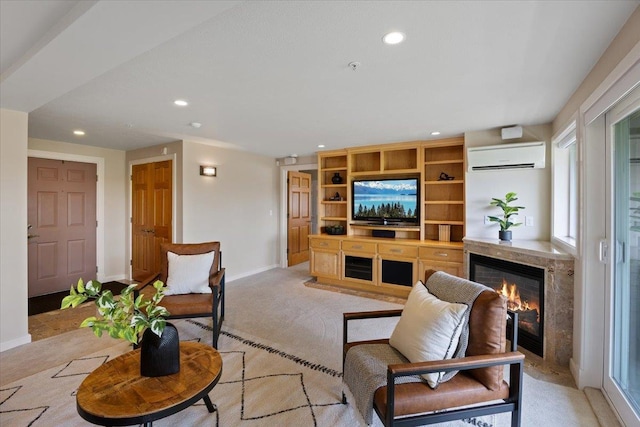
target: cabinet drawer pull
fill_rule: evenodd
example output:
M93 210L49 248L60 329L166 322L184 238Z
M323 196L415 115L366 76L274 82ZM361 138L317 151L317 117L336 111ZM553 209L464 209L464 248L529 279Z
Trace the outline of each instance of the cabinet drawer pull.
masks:
M390 249L390 252L395 253L401 253L404 251L401 249L397 249L394 248Z
M361 249L364 247L361 245L355 245L351 247L354 249Z
M448 253L445 253L441 252L440 253L436 253L434 254L438 256L447 257L448 255Z
M320 241L319 246L328 246L328 243L326 242L321 242Z

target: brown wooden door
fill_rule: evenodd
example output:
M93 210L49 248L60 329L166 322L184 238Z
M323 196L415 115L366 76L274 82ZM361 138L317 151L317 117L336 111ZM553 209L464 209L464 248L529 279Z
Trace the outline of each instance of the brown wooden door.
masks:
M309 260L309 244L308 239L311 223L311 175L302 172L288 171L288 211L287 215L288 221L288 266L292 266Z
M28 296L32 297L66 290L80 278L87 281L96 277L97 270L96 261L96 188L97 176L95 164L36 158L28 158L28 223L32 226L28 231Z
M142 280L155 273L160 272L160 243L172 241L172 161L159 162L136 165L132 168L132 272L133 280Z

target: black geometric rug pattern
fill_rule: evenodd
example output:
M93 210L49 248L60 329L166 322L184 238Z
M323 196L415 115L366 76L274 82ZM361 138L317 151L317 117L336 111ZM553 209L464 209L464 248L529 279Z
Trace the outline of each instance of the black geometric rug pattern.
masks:
M43 416L50 406L46 405L30 407L30 406L11 409L5 409L13 403L12 398L15 400L20 398L20 391L24 386L17 386L4 389L0 389L0 414L21 413L21 419L25 420L27 426L31 426ZM102 356L86 357L71 360L58 371L51 375L51 379L55 379L79 376L86 376L99 366L103 364L109 359L109 355L100 355ZM75 396L76 389L71 395Z
M267 419L283 413L299 410L306 407L313 421L313 426L317 427L317 418L313 408L343 405L340 401L328 403L312 403L305 383L304 374L300 372L294 373L285 373L273 374L251 377L246 377L247 366L245 351L228 351L218 350L223 357L234 354L241 358L242 362L241 379L217 383L221 386L227 384L241 384L241 406L240 413L242 421ZM273 412L261 414L252 414L246 404L248 391L254 382L262 382L271 383L275 387L286 381L291 388L291 382L299 383L293 388L304 397L304 404L282 408ZM312 370L320 372L335 378L342 377L342 373L322 365L314 363L289 353L274 348L268 345L257 342L226 331L221 331L221 334L253 348L281 357ZM207 325L194 320L185 321L212 333L212 328Z
M42 417L42 416L49 408L49 406L42 406L28 407L16 409L4 410L1 408L14 396L19 392L22 386L13 387L4 389L0 389L0 413L20 413L27 421L27 426L31 426Z
M320 383L327 384L325 380L342 378L342 373L338 371L260 342L223 330L221 335L240 344L226 351L222 347L219 351L223 359L223 370L227 372L209 395L216 404L216 396L229 404L228 398L237 403L225 408L233 413L220 413L226 409L218 404L215 416L206 421L207 425L219 425L220 419L225 418L235 423L246 421L255 425L278 425L284 413L285 419L305 420L304 425L317 427L328 422L318 414L328 414L322 408L343 406L339 392L335 390L327 393L326 386L318 389ZM109 355L109 350L69 361L63 366L43 372L39 380L26 378L0 390L0 426L27 427L42 425L76 425L82 422L75 408L75 396L82 379L98 367L119 354L125 347L121 345L119 352ZM196 329L212 332L212 327L189 318L181 321L196 327L184 335L185 340L207 342ZM289 365L280 365L261 356L262 352L284 359ZM488 426L480 419L470 419L463 422L476 426ZM199 407L197 417L202 417L205 413L200 414L205 402L199 401L193 407ZM175 423L171 419L157 421L162 425ZM49 391L48 397L41 396L40 389ZM61 393L67 396L63 401L54 396ZM259 351L244 350L243 345ZM45 381L54 381L44 385ZM206 417L215 415L207 413ZM303 369L297 370L296 365Z

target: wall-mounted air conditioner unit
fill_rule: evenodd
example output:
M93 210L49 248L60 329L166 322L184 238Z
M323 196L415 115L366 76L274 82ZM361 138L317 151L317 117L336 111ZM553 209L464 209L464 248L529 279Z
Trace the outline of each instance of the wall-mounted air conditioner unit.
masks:
M505 169L522 169L545 168L545 142L530 142L528 143L515 143L478 147L469 147L467 150L467 157L468 171L504 170Z

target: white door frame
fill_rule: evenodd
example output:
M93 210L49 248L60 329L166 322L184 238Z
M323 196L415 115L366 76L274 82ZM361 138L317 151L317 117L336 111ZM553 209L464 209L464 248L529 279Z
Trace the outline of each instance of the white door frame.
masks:
M287 247L287 204L288 195L287 190L287 177L288 171L317 170L317 163L310 164L284 165L280 166L280 197L279 246L279 250L280 268L288 268L288 259L286 251ZM311 191L317 193L319 189L312 187Z

